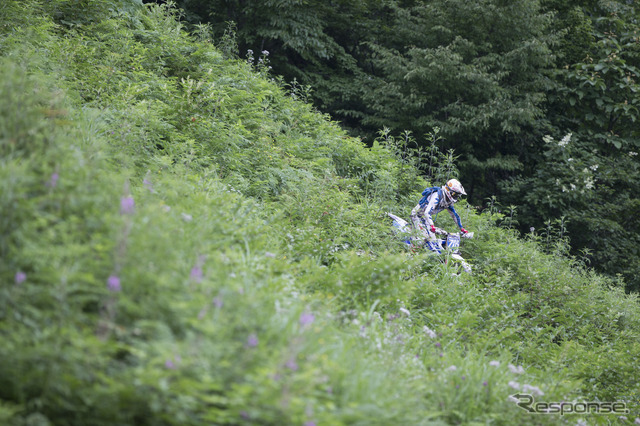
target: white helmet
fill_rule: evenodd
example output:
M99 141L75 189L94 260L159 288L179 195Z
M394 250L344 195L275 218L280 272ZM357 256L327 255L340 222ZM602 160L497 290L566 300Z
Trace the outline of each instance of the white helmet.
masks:
M445 186L445 196L450 202L454 202L458 200L461 195L467 195L463 187L460 182L456 179L450 179Z

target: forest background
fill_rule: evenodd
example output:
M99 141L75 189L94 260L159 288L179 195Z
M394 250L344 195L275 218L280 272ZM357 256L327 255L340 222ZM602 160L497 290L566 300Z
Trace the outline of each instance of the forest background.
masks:
M406 139L408 145L419 149L423 167L428 167L434 141L442 151L453 150L459 169L459 177L469 194L470 203L481 206L500 204L503 211L518 221L521 232L528 233L533 228L570 237L572 253L587 259L596 269L611 275L623 274L629 291L640 291L640 204L639 193L640 109L640 7L633 0L529 0L521 1L413 0L179 0L178 5L184 9L184 19L193 24L208 23L216 38L228 41L226 51L256 62L268 61L273 73L305 88L308 100L370 145L382 129Z

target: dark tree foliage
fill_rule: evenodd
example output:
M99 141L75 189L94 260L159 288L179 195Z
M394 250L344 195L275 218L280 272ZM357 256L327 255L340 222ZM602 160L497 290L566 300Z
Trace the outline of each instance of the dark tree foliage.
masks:
M639 11L633 2L583 2L546 2L546 7L556 10L554 26L565 35L556 50L559 56L554 78L558 83L555 90L549 93L546 115L553 125L553 134L559 138L568 133L572 133L570 140L560 148L552 141L542 144L540 155L532 155L529 165L531 172L509 182L503 182L503 199L521 206L521 222L537 226L545 219L566 216L574 253L587 249L594 266L612 275L621 274L627 279L628 289L640 291L640 267L638 263L640 232L637 218L640 214L638 152L640 148L639 120L640 34L638 23Z
M478 202L495 191L495 184L501 179L511 175L522 168L530 146L547 125L541 106L552 83L548 77L554 56L548 46L553 39L545 34L550 17L539 12L537 2L510 2L488 1L472 3L461 1L435 1L397 10L396 19L397 36L409 42L397 48L371 43L375 75L362 82L368 116L362 121L372 127L386 126L396 129L409 129L419 136L438 126L448 147L454 149L461 157L460 169L472 199Z

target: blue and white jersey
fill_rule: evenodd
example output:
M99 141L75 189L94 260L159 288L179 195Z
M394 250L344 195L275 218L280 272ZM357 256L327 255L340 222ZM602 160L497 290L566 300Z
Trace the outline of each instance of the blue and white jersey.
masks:
M453 206L454 202L448 202L444 196L440 198L441 191L436 191L428 197L428 201L424 207L419 204L412 210L411 215L413 217L418 217L424 220L428 226L433 226L434 224L432 216L446 209L459 228L462 228L461 220ZM442 189L443 192L446 189Z

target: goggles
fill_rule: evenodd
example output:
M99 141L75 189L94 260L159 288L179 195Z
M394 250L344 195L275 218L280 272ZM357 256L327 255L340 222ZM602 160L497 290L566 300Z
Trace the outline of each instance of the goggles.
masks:
M450 191L450 193L451 197L455 200L458 200L460 198L462 194L458 193L459 192Z

